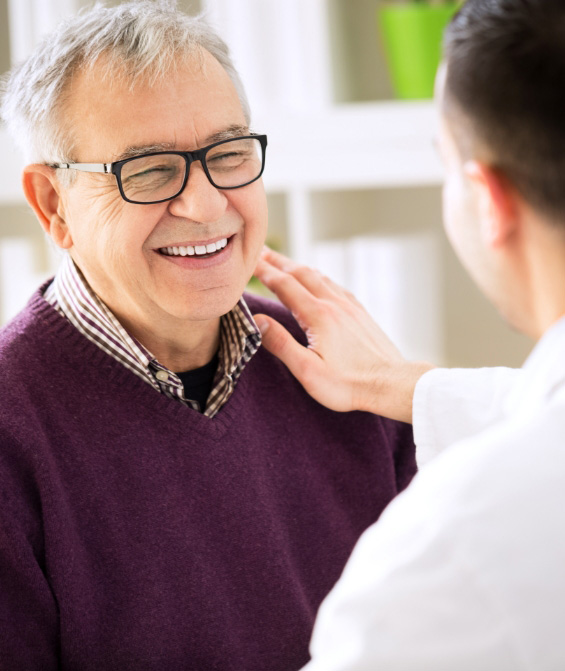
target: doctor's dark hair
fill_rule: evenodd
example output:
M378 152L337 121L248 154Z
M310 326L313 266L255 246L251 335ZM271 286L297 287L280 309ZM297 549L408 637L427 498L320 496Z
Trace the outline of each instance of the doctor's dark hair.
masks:
M502 173L532 206L542 213L565 224L565 0L468 0L455 16L445 34L444 49L447 71L444 101L444 110L458 146L464 157L484 160Z

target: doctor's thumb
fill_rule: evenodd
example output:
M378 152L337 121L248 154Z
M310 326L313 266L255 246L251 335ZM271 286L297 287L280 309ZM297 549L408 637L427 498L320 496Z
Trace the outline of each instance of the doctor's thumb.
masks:
M267 350L280 359L290 370L297 377L299 377L298 373L304 357L307 351L279 322L263 314L257 314L253 316L262 336L262 344Z

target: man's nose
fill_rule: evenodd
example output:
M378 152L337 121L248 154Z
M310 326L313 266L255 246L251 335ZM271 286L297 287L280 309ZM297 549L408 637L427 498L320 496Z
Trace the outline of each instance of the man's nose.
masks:
M176 216L187 218L197 222L206 223L213 223L221 217L227 208L228 200L225 193L213 186L208 179L199 161L191 163L187 183L183 191L176 197L170 201L169 208L170 213Z

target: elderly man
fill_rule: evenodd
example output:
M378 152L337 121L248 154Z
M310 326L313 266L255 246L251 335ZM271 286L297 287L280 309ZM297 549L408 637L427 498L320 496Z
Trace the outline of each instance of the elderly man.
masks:
M306 350L267 317L257 317L267 347L281 356L320 401L338 409L365 408L413 421L418 448L437 456L361 539L340 581L321 608L312 643L313 658L304 671L560 671L565 669L565 531L565 124L565 3L551 0L467 0L446 33L445 65L438 75L437 98L441 118L439 145L445 165L444 222L450 241L477 284L515 327L539 341L522 369L442 370L404 360L352 298L317 274L270 254L257 271L296 311L312 335L312 349Z
M292 671L308 661L307 647L315 612L340 573L357 538L411 478L415 469L411 429L407 425L361 413L344 414L328 411L307 396L285 367L263 347L252 313L268 312L304 343L306 338L287 311L273 303L242 295L263 246L268 212L261 180L267 137L250 132L246 100L224 44L199 20L185 16L166 3L136 2L109 9L99 6L70 20L9 76L2 114L30 160L23 177L26 196L48 236L68 253L56 278L38 290L22 313L0 333L0 495L0 666L11 671L215 669L241 671Z

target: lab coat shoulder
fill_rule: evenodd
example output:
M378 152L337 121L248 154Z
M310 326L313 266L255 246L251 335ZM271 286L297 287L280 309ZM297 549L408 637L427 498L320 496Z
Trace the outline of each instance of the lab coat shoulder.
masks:
M501 367L495 368L465 369L447 369L439 368L431 370L422 377L416 387L413 402L413 421L418 463L422 466L455 442L478 433L499 421L503 415L506 401L510 392L524 376L524 370Z
M452 446L420 472L409 489L391 504L378 523L363 534L338 585L322 606L311 647L316 661L308 671L361 671L380 667L392 671L411 671L416 669L506 671L512 669L548 670L565 668L565 651L561 629L565 616L565 582L562 576L565 559L565 536L562 532L562 512L565 508L565 401L557 397L539 413L502 422Z

